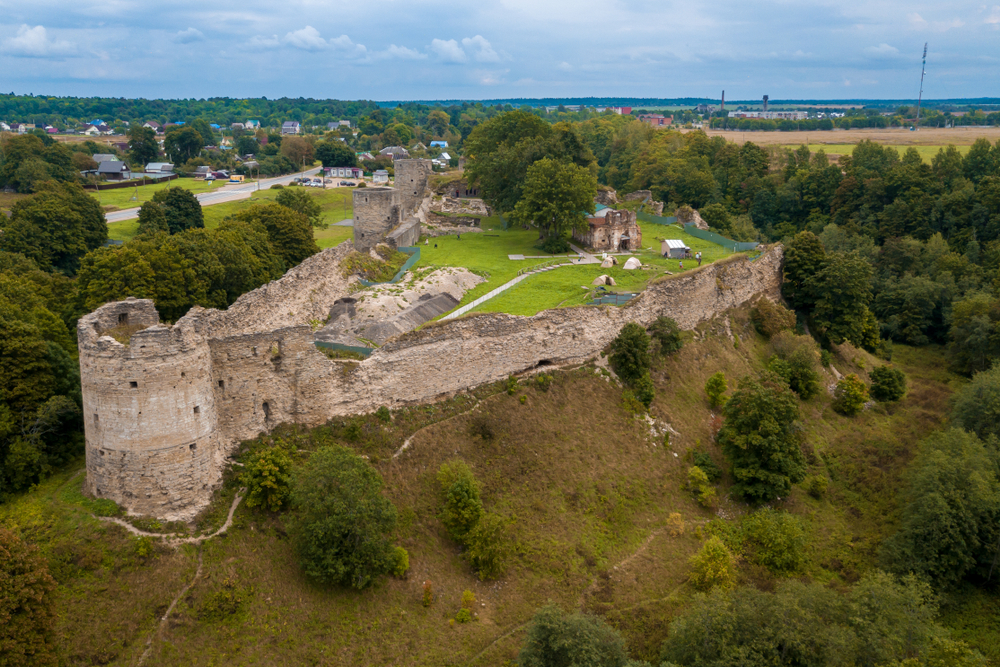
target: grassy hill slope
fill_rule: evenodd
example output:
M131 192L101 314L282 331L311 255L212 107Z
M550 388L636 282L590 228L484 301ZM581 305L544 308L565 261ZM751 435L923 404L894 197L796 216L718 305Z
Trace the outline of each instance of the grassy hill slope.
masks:
M690 600L687 559L701 546L709 520L733 520L748 508L726 497L727 477L719 485L720 505L716 513L699 507L684 486L691 450L702 449L724 463L712 437L721 422L709 408L702 389L708 376L723 369L733 388L738 377L761 368L769 355L768 343L754 333L743 310L700 327L673 358L657 361L652 375L658 391L650 415L675 430L668 440L623 408L621 387L595 366L555 372L548 388L526 377L512 396L493 385L440 403L397 411L388 425L371 415L339 420L312 431L288 427L250 446L266 445L279 438L293 445L302 461L321 444L342 443L367 456L383 476L401 518L395 540L410 552L409 578L391 579L362 592L317 587L301 575L288 534L289 516L254 512L240 506L229 533L197 547L168 548L130 535L122 527L92 518L111 509L106 501L86 500L79 491L84 476L79 468L58 476L0 510L0 520L42 548L59 583L59 642L67 664L135 665L151 640L146 665L498 665L514 660L533 612L548 601L598 614L623 631L634 658L655 658L672 614ZM949 396L961 380L947 372L941 350L896 346L894 362L909 375L910 392L898 405L846 419L832 411L828 392L800 406L811 473L828 476L831 486L820 501L797 489L779 505L806 520L809 540L808 563L800 576L841 587L877 564L877 544L892 530L897 491L919 438L943 423ZM482 482L485 508L508 518L514 552L510 568L500 581L479 582L438 520L434 475L442 463L458 456L468 462ZM997 630L976 625L976 614L996 605L996 598L981 593L946 608L945 620L963 629L963 637L996 659ZM232 472L199 527L218 526L231 502L236 486ZM833 366L843 373L870 370L874 359L848 347L835 356ZM451 624L465 589L475 592L474 623ZM743 563L740 580L770 589L776 580L765 570ZM423 585L430 580L436 597L430 608L422 605ZM165 624L160 622L167 606L194 579ZM680 513L684 529L670 515ZM824 386L835 380L824 371Z

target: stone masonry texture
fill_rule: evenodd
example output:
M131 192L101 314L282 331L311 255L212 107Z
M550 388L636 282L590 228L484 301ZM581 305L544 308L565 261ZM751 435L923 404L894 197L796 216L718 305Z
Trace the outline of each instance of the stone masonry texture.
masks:
M253 438L286 421L315 427L337 416L431 401L543 365L582 362L597 355L630 320L647 326L660 315L672 316L685 330L760 296L779 298L783 252L780 245L769 246L752 262L742 255L656 281L624 307L593 306L548 310L529 318L498 313L470 315L392 338L362 363L333 361L317 350L309 320L312 313L327 313L337 299L349 296L353 282L342 277L338 262L350 249L350 242L312 256L281 279L245 295L226 311L194 308L171 327L161 325L152 301L135 299L108 304L78 320L78 334L86 429L87 489L97 496L113 499L130 512L168 519L190 519L206 506L221 479L225 461L242 440ZM123 345L103 333L124 322L145 327Z

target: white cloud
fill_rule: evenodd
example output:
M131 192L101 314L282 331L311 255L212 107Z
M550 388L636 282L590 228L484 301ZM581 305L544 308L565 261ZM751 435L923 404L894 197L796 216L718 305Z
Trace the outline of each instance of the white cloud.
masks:
M468 59L466 53L456 40L443 40L435 38L432 42L430 48L440 59L447 62L460 63L467 62Z
M563 71L570 71L573 69L571 65L567 62L563 61L557 65L557 68Z
M906 16L910 22L912 26L919 28L925 27L928 25L926 20L918 13L911 13Z
M41 25L36 26L32 28L27 25L21 25L15 37L5 40L2 51L15 56L38 57L70 55L76 52L76 44L63 40L49 39L45 27Z
M255 48L275 48L280 45L280 41L276 34L270 37L266 37L258 35L249 40L250 45Z
M173 41L179 43L190 43L204 40L205 38L202 32L190 26L187 30L180 31L174 36Z
M391 59L412 60L426 59L427 55L416 50L392 44L385 51L375 54L381 58Z
M879 56L884 56L895 55L899 53L898 49L885 43L882 43L877 46L872 47L868 47L864 50L869 54Z
M316 51L325 49L328 45L326 40L322 38L318 30L309 25L299 30L287 33L284 38L284 42L293 47L310 51Z
M470 50L473 54L474 59L479 62L500 62L500 57L487 40L480 35L470 38L464 38L461 43L465 48Z
M985 23L990 26L994 29L1000 29L1000 6L993 6L991 14L985 19Z

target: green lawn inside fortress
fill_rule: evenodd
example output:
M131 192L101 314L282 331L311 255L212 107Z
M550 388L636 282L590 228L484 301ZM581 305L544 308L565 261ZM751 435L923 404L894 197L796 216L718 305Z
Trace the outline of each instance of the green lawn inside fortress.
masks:
M326 228L314 228L314 234L317 244L320 248L332 247L353 237L352 227L342 227L332 224L353 217L352 188L310 188L305 190L319 202L322 212L322 221L328 224ZM206 229L213 229L225 218L241 211L255 203L274 200L281 190L270 189L253 192L251 198L202 207ZM110 240L128 241L138 233L138 221L134 219L125 221L108 224Z
M702 251L704 265L733 253L713 243L696 238L682 231L679 227L639 222L643 237L642 250L631 254L651 269L625 270L621 268L628 256L619 256L616 268L604 269L598 264L562 267L532 276L476 308L473 312L501 312L529 316L550 308L582 305L593 299L596 287L590 285L594 278L604 274L610 275L618 285L608 290L619 292L642 291L651 279L680 271L680 260L662 258L659 253L660 241L664 239L680 239L691 249L692 254ZM421 258L414 268L464 267L488 279L464 295L460 305L465 305L517 276L519 270L548 262L567 255L549 256L534 246L539 243L537 230L514 227L504 231L499 218L483 219L483 232L463 234L459 240L457 236L433 237L427 245L421 244ZM509 254L546 257L510 261ZM683 260L685 271L697 267L697 261Z

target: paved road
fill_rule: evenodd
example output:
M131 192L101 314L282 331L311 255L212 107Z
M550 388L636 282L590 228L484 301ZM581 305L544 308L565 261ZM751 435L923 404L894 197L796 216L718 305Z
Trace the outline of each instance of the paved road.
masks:
M258 188L258 183L251 183L240 185L224 186L217 190L198 194L196 196L202 206L206 206L249 198L254 191L268 189L276 184L287 185L294 178L302 174L296 173L274 178L261 180ZM133 208L105 213L106 221L110 223L137 218L139 209ZM306 176L313 176L319 172L319 167L305 171Z

